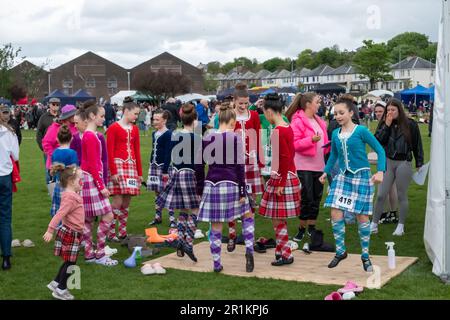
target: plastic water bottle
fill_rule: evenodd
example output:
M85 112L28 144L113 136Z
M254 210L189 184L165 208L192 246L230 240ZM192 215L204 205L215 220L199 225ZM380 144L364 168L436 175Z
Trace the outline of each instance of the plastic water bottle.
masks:
M140 265L142 262L142 258L141 251L142 247L135 247L135 251L136 251L135 257L136 265Z
M393 242L387 242L385 243L388 249L388 268L392 270L396 268L396 262L394 246L396 244Z

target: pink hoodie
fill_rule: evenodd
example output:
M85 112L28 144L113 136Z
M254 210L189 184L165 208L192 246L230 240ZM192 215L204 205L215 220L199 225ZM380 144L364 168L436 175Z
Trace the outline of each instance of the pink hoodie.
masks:
M57 135L59 130L61 126L61 124L57 122L54 122L47 130L47 131L42 141L43 150L44 152L47 156L46 168L49 169L51 168L51 161L52 155L55 149L59 148L59 144L57 140ZM74 135L78 132L74 124L72 122L69 126L70 132L71 130L72 135Z
M301 166L300 160L300 156L307 157L315 157L317 153L317 143L312 141L312 137L316 133L310 122L310 121L303 110L299 110L292 116L291 126L293 130L294 136L295 162L297 170L300 170ZM323 145L327 145L329 142L327 131L326 123L319 117L315 114L315 119L320 126L323 132ZM324 154L328 153L330 150L329 146L323 149Z

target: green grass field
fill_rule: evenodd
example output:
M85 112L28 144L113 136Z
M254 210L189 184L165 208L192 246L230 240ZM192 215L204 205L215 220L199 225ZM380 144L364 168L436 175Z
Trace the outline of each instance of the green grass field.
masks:
M128 251L117 245L113 246L119 248L119 254L113 257L120 259L120 265L112 268L94 265L85 265L81 254L77 264L81 267L81 290L73 290L76 299L216 299L292 299L297 300L322 299L332 291L337 290L337 286L321 286L308 283L233 277L221 274L188 272L169 269L166 275L145 277L140 272L139 268L126 269L121 262L129 256ZM0 271L0 299L53 299L46 286L54 277L62 261L53 255L53 243L45 244L42 237L48 225L50 202L44 182L44 167L41 153L34 139L35 132L24 132L24 140L21 147L21 173L23 181L19 185L19 192L14 195L13 216L13 239L31 239L37 244L35 248L13 248L12 270L5 272ZM384 242L392 240L396 241L396 252L398 256L417 256L419 261L380 290L367 290L357 299L450 299L450 289L431 273L432 266L425 253L423 242L423 236L426 201L426 186L420 187L412 183L409 191L410 211L406 226L406 236L393 239L394 225L381 225L379 234L371 238L371 254L387 255ZM154 215L154 195L145 192L133 201L130 211L128 232L132 234L143 234L148 222L152 220ZM333 243L328 209L322 208L319 218L318 228L324 230L327 242ZM347 245L350 252L360 254L360 249L356 226L352 225L347 228ZM256 221L256 237L274 238L271 223L258 217ZM144 172L147 173L150 150L150 137L142 137L142 158L144 162ZM427 162L429 157L430 139L427 135L427 126L421 126ZM296 233L298 220L290 220L289 230L291 237ZM165 233L169 222L165 213L163 226L159 227L161 233ZM164 248L160 255L171 253L174 249ZM200 224L202 230L207 231L207 225Z

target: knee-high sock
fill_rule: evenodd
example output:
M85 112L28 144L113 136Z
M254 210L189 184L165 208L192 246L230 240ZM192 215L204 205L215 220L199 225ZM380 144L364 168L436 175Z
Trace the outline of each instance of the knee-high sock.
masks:
M113 209L113 219L111 223L110 230L108 236L110 239L115 237L116 235L116 221L118 221L121 214L121 210L119 209Z
M342 220L336 221L332 221L332 229L336 244L336 255L341 256L339 255L343 255L346 251L345 240L345 221L343 218Z
M215 270L219 269L221 265L221 248L222 240L221 242L222 237L222 233L220 231L216 231L211 229L210 234L210 249L213 259L213 265Z
M162 208L161 208L157 205L155 205L155 220L162 220Z
M195 219L192 214L190 215L189 216L187 221L186 236L186 244L188 249L191 250L193 249L194 235L195 235L196 227L196 223Z
M178 230L178 240L183 246L186 245L186 239L185 241L186 236L186 232L188 215L189 214L181 212L179 215L177 228Z
M292 256L291 250L289 245L288 244L289 239L288 236L287 223L288 222L284 221L280 223L279 223L275 230L277 242L276 254L280 254L283 258L288 259Z
M121 212L119 216L118 215L119 225L119 237L124 238L127 236L127 222L129 214L129 208L123 208L119 211Z
M174 222L176 221L175 214L173 209L169 209L169 220L170 222Z
M85 217L85 223L83 233L83 240L85 243L85 249L84 247L85 255L85 259L87 260L95 258L95 253L93 248L92 237L92 232L93 226L95 219L95 217Z
M103 220L101 220L98 227L97 232L97 245L96 258L99 259L103 258L105 255L106 236L110 227L111 222L107 222Z
M230 221L229 223L228 221L229 231L229 238L230 240L234 240L235 242L236 238L236 221Z
M255 229L254 222L254 217L244 217L243 220L243 233L246 249L246 253L249 254L253 254L254 252L254 233Z
M366 222L362 223L358 223L358 230L362 252L361 256L364 260L369 258L369 254L370 234L370 222Z

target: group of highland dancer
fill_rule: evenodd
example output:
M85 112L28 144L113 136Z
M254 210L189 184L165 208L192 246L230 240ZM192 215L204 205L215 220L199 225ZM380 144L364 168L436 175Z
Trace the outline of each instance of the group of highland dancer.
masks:
M178 229L177 256L182 257L186 255L195 262L194 235L199 221L210 223L209 239L214 271L219 273L223 268L221 258L223 223L229 226L227 251L234 252L236 244L236 221L241 219L245 246L246 272L254 271L255 214L258 196L262 194L258 212L261 216L272 220L276 241L274 266L290 265L294 260L288 241L287 219L300 217L299 240L303 238L307 228L309 233L314 230L325 181L334 167L338 166L339 172L332 180L325 205L331 208L332 228L336 243L336 255L329 265L331 269L346 257L344 212L350 212L357 215L359 235L362 249L363 270L370 271L372 267L369 257L370 227L369 216L372 212L374 184L382 182L386 164L385 150L367 128L352 123L354 111L353 102L347 99L338 100L333 111L340 127L334 131L329 144L325 122L316 115L319 104L317 95L312 93L298 95L286 114L291 123L286 121L280 96L269 93L264 99L262 110L265 118L273 128L270 140L272 159L270 177L265 185L261 173L264 163L261 141L261 126L258 112L249 110L250 101L246 85L238 83L232 100L221 103L218 113L218 127L204 135L196 129L198 122L196 108L190 102L181 106L180 113L182 128L172 131L165 126L170 116L167 111L159 110L154 113L151 156L146 189L156 192L154 225L162 223L162 209L169 210L170 226ZM103 125L105 110L94 102L87 102L77 111L70 125L61 124L56 135L50 167L57 183L53 196L52 219L44 239L49 242L56 230L55 254L62 257L64 262L55 279L48 285L56 297L68 296L66 269L76 263L80 247L83 240L85 262L114 267L118 262L105 254L106 239L118 241L126 237L130 202L133 196L139 195L143 178L140 150L139 130L135 124L141 110L131 99L124 101L124 117L107 129L106 139L96 130ZM371 176L366 150L368 144L378 155L377 173ZM93 228L98 220L95 247L93 241ZM323 157L332 150L326 165ZM179 215L176 223L175 210Z

